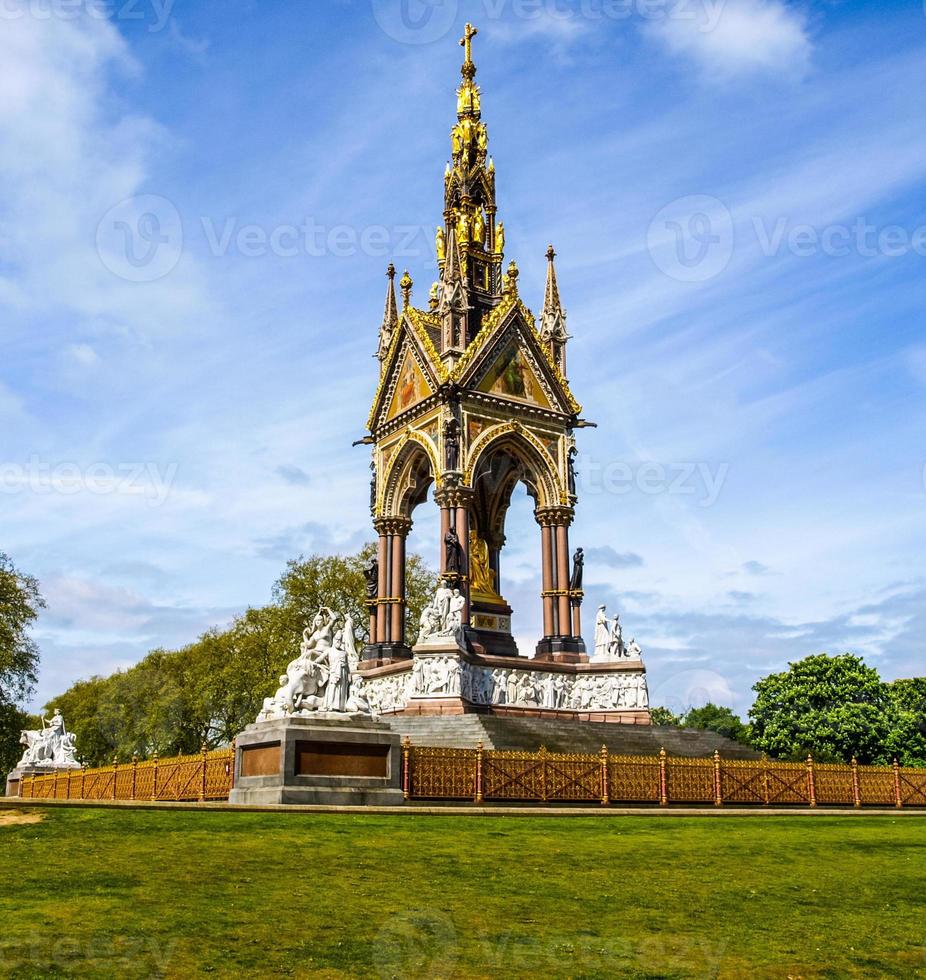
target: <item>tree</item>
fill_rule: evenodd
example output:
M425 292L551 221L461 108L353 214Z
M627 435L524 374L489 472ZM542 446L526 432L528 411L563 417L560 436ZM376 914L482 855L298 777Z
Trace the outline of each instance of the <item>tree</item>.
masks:
M681 717L672 712L669 708L663 707L652 707L650 710L651 721L653 725L662 726L679 726L681 723Z
M889 730L889 697L877 671L866 666L860 657L846 653L838 656L815 655L790 665L787 672L769 675L755 684L756 699L750 710L752 745L774 757L785 759L801 759L810 754L823 761L849 762L854 755L861 764L888 761L886 743Z
M890 703L890 731L887 741L888 754L898 759L902 766L926 767L926 678L896 680L887 686Z
M685 727L715 732L729 739L745 744L749 743L749 729L735 713L732 709L716 705L710 702L701 707L692 708L686 713L681 723Z
M29 632L41 609L45 607L36 579L18 571L7 555L0 553L0 768L12 768L23 754L19 746L20 728L25 726L27 720L18 706L33 692L40 653Z
M225 628L213 628L179 651L154 650L131 669L77 683L51 703L60 708L77 739L78 757L88 765L109 764L115 755L122 759L198 752L203 742L210 747L227 744L256 717L264 698L274 692L278 677L299 652L302 631L323 604L353 617L356 642L362 646L367 637L366 581L363 572L376 547L369 544L354 556L313 556L289 562L273 592L273 603L246 611ZM409 556L406 569L409 632L436 588L436 578L416 555Z

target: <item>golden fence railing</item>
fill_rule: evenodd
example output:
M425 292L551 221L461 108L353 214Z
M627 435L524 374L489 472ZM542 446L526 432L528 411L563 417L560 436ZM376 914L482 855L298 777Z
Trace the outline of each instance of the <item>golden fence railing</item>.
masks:
M20 783L19 797L40 800L141 801L226 801L232 788L235 750L234 746L210 751L204 746L199 754L162 759L156 756L149 760L121 763L116 759L111 766L92 769L64 770L52 774L24 775Z
M657 756L611 755L604 745L598 755L549 753L544 748L535 753L414 746L407 738L403 747L403 783L406 799L530 802L578 802L606 804L808 806L879 806L926 807L926 769L816 763L810 757L802 763L722 758L717 752L709 758L671 757L663 751Z
M801 763L723 758L717 753L707 758L672 757L661 751L658 756L611 755L604 745L598 754L504 751L418 746L405 739L402 750L402 785L406 799L505 802L683 805L830 806L926 807L926 769L886 766L847 765L816 762L810 758ZM20 797L38 800L143 801L226 801L233 786L234 746L193 755L118 762L106 767L24 776L19 787Z

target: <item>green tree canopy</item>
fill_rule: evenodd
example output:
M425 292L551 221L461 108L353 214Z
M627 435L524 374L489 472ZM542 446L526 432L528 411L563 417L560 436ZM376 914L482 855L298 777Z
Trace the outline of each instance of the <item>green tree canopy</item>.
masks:
M290 561L273 590L273 601L267 606L248 609L225 628L215 627L179 651L154 650L132 668L107 676L78 682L51 703L60 708L77 739L78 756L89 765L107 764L115 755L122 759L198 752L202 743L212 747L228 743L256 717L264 698L273 693L279 675L298 654L302 631L323 604L353 617L358 645L367 641L368 619L363 571L376 548L372 543L353 556L309 556ZM408 619L410 634L436 585L436 578L415 554L407 560Z
M684 716L681 723L684 727L710 731L714 732L734 741L749 744L749 729L731 708L719 706L709 702L703 706L690 709Z
M19 745L20 729L29 726L30 718L18 706L34 691L39 658L38 648L28 632L45 605L36 579L17 570L8 556L0 552L0 770L7 770L13 767L23 754Z
M903 765L910 766L926 767L926 678L896 680L887 686L891 707L890 731L887 743L888 752Z
M888 755L886 744L889 731L889 695L876 670L865 665L860 657L847 653L838 656L814 655L789 665L789 671L767 676L754 685L755 701L750 710L752 745L774 757L785 759L799 759L811 754L820 760L849 762L854 755L862 764L886 761Z

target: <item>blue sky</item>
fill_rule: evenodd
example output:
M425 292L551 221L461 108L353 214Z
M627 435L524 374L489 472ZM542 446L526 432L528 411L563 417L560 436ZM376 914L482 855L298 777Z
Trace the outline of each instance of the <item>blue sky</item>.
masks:
M349 445L361 436L376 381L375 342L389 260L412 274L420 306L436 273L432 251L466 18L480 27L475 49L509 255L520 263L522 296L539 313L547 242L554 242L570 332L569 373L574 391L599 429L580 432L580 504L572 540L588 549L586 619L605 601L645 649L653 701L681 706L713 698L746 709L754 679L812 652L859 651L888 678L923 673L926 338L924 332L926 245L926 13L920 3L785 3L780 0L556 0L248 2L116 0L78 7L66 0L3 0L0 40L0 547L40 580L49 604L37 631L43 658L38 704L80 677L130 664L154 646L178 646L251 604L262 604L289 556L354 548L369 538L367 452ZM523 494L512 511L502 582L524 653L540 634L539 537ZM412 545L434 561L434 514L418 509Z

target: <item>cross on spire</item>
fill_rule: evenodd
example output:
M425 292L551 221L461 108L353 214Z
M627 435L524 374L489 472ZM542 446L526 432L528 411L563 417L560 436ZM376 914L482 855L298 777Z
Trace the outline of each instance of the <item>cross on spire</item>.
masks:
M464 37L460 40L459 44L465 48L465 60L468 64L472 62L472 40L478 33L478 29L474 27L470 22L465 25Z

